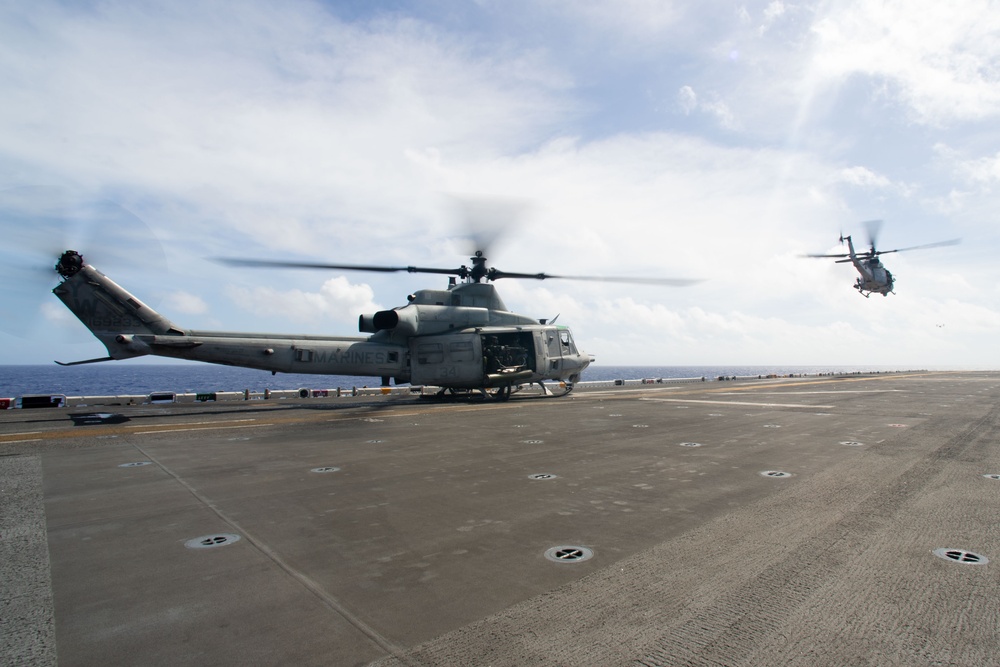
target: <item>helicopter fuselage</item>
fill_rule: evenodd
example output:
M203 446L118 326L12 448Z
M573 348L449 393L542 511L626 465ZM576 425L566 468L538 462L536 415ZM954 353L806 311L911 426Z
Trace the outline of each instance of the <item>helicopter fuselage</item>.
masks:
M885 296L892 292L894 280L891 274L884 266L875 254L870 253L859 256L855 251L851 237L847 236L843 238L848 244L850 260L860 275L854 286L861 294L867 297L872 293L879 293Z
M359 329L368 337L347 337L204 331L180 328L146 305L95 268L84 263L78 253L66 251L56 267L64 280L52 291L107 348L109 356L99 361L152 355L259 369L274 372L378 377L387 385L391 377L397 383L427 384L456 389L500 387L547 380L575 383L592 359L576 348L570 330L507 311L491 283L467 283L451 285L448 290L421 290L410 296L408 305L359 317Z
M881 220L872 220L867 222L870 247L867 251L859 254L855 250L851 236L840 236L840 243L847 241L849 253L825 254L809 254L804 256L814 258L833 258L836 263L852 263L860 275L854 286L862 296L868 298L873 293L878 293L884 296L894 292L894 277L882 264L879 257L885 254L954 245L961 241L956 239L887 250L876 250L876 235L881 224Z

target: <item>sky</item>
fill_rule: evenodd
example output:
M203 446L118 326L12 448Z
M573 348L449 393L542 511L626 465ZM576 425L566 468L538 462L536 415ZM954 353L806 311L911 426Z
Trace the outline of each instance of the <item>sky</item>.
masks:
M445 287L445 276L234 268L212 258L243 257L335 263L443 267L466 265L472 249L461 202L491 202L506 224L488 249L489 264L510 272L697 279L687 287L560 281L501 280L495 283L509 310L569 325L579 346L603 365L888 365L904 368L1000 368L1000 5L988 0L694 1L628 0L204 1L0 1L0 234L0 364L48 363L104 356L105 350L51 293L58 251L69 247L172 321L193 329L357 335L357 315L398 306L416 289ZM895 294L865 298L854 289L854 267L801 255L843 252L842 233L867 246L866 220L883 220L876 247L887 250L961 238L960 245L889 254L882 259L896 278ZM44 223L17 217L13 203L28 198L52 207Z

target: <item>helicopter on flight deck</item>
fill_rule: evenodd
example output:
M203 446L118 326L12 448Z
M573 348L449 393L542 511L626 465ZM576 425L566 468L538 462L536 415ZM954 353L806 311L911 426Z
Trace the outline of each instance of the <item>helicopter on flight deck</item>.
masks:
M919 249L924 249L958 244L960 240L956 239L890 250L876 250L876 241L882 222L881 220L872 220L865 223L868 230L869 250L861 253L856 252L850 235L846 236L841 235L839 240L841 244L847 242L849 252L840 254L808 254L803 257L818 258L835 258L836 263L852 263L860 275L853 286L867 299L873 293L879 293L885 296L893 292L894 278L888 269L884 266L879 258L880 255Z
M508 311L492 282L502 278L579 280L670 285L688 285L699 281L682 279L574 276L506 272L487 266L483 250L475 252L470 265L452 269L304 263L253 259L219 259L232 266L439 274L450 276L447 289L421 289L408 296L408 305L359 316L359 329L364 337L345 337L204 331L182 328L155 311L89 264L74 250L64 250L54 268L63 280L52 291L107 348L108 357L58 364L75 365L152 355L267 370L273 372L380 377L383 386L406 383L439 387L439 393L472 394L504 401L524 385L538 384L546 396L555 394L543 382L556 381L566 395L593 358L578 348L568 327Z

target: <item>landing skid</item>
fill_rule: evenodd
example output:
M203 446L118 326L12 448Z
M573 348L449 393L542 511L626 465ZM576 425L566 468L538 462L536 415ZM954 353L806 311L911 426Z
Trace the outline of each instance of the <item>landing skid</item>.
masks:
M543 382L539 381L525 384L514 384L491 387L481 387L476 389L458 388L440 388L435 394L426 394L421 397L427 399L446 401L463 399L477 401L487 401L506 402L513 394L523 392L522 398L540 398L561 397L569 394L573 389L574 384L567 382L560 382L554 390ZM528 390L538 387L534 392Z
M421 398L441 401L464 400L484 401L488 400L500 402L509 400L511 394L519 390L520 386L503 385L498 387L482 387L477 389L457 388L440 388L435 394L423 394Z
M484 387L478 390L483 400L491 400L500 402L509 400L512 392L512 385L502 385L498 387Z
M858 290L860 294L866 298L869 298L873 293L878 293L885 297L890 293L895 294L894 290L880 291L865 290L860 284L855 284L854 287Z
M557 385L558 389L554 391L542 382L540 380L537 384L541 387L543 395L546 397L559 397L567 395L573 390L574 385L570 382L561 382Z

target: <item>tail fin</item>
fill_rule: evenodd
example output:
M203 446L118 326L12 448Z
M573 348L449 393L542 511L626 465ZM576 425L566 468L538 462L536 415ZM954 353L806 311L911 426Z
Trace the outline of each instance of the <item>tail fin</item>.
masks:
M60 258L55 268L64 280L52 291L104 345L113 359L122 359L142 356L150 353L150 347L141 340L142 336L165 335L184 335L184 331L139 300L95 268L84 263L82 256L75 251L67 250Z

